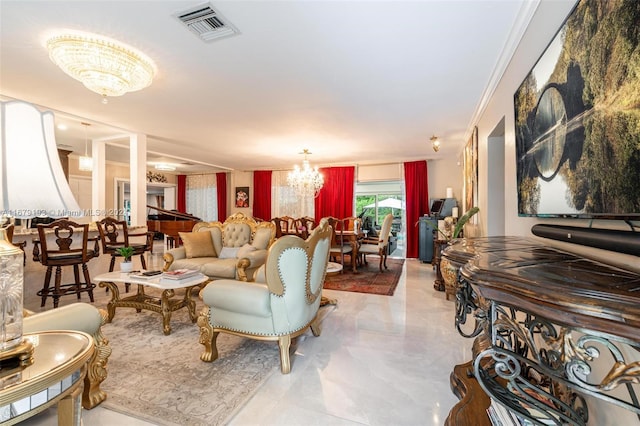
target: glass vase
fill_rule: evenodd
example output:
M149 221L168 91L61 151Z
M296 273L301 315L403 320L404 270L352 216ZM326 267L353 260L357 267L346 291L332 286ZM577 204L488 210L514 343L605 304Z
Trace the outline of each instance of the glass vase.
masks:
M0 329L0 352L14 347L22 342L23 322L23 253L19 248L12 245L8 240L4 229L0 229L0 314L1 318Z

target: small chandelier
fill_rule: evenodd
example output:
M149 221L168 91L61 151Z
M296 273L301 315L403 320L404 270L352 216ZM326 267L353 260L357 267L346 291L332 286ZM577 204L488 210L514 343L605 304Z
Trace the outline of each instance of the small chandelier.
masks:
M51 60L70 76L81 82L90 90L103 96L103 103L106 103L106 96L120 96L128 92L140 90L150 85L156 73L156 67L153 61L142 53L131 47L114 40L94 34L79 32L67 32L48 38L46 45Z
M93 161L92 157L88 156L88 142L87 129L90 124L85 122L80 123L85 127L85 151L84 156L79 156L79 170L84 171L93 171Z
M307 156L311 154L308 149L304 149L301 154L304 154L304 158L301 169L298 165L295 165L294 170L288 174L287 181L288 185L292 187L298 196L303 197L317 197L321 188L323 187L324 181L323 175L318 171L318 167L311 168Z
M433 148L435 152L438 152L440 148L440 141L439 141L437 136L433 135L430 139L432 143Z

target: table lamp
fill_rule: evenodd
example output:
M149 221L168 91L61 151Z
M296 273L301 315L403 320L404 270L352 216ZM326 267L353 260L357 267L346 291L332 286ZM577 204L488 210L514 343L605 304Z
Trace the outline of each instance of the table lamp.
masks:
M60 162L55 141L54 118L52 111L41 113L34 105L21 101L0 102L0 196L0 214L22 219L27 219L42 215L54 218L81 215L80 209L71 191ZM2 321L0 325L0 371L19 366L26 366L32 363L33 345L23 338L23 290L24 284L23 255L22 251L10 243L4 230L0 228L0 313Z

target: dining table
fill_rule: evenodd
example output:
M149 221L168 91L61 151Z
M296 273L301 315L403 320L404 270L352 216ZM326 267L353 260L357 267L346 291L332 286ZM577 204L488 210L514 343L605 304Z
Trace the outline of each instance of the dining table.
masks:
M351 264L353 273L357 273L357 265L358 253L361 240L364 239L365 234L360 230L344 230L336 233L336 238L341 238L343 243L347 242L351 245L352 249Z

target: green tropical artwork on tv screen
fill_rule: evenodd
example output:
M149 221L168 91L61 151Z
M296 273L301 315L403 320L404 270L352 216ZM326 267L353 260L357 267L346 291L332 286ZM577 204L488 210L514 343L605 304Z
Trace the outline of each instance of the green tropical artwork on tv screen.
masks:
M640 1L581 0L514 95L519 215L523 216L640 217L640 25Z

